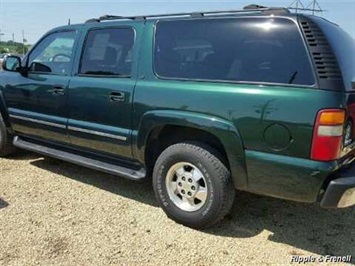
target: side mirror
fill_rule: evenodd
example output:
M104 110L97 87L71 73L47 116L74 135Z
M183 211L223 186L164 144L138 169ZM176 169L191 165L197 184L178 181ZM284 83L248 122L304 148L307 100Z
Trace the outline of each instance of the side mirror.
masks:
M21 67L21 58L17 56L9 56L5 57L2 63L2 66L3 70L8 71L15 72L19 72L19 70Z
M29 69L30 71L39 72L49 73L52 72L51 68L44 64L38 62L34 62L30 65Z

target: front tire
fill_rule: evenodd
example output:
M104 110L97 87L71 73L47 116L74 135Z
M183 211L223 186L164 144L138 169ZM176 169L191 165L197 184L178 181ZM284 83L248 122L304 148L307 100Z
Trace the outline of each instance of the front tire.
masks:
M153 175L153 185L156 198L167 215L169 217L177 222L193 228L200 229L208 227L223 219L226 214L230 211L235 197L235 189L232 181L230 172L227 167L223 164L218 153L210 147L201 143L179 143L169 147L162 152L155 165Z
M12 144L13 138L9 133L6 128L6 126L0 113L0 157L4 157L8 155L9 155L15 151L15 147Z

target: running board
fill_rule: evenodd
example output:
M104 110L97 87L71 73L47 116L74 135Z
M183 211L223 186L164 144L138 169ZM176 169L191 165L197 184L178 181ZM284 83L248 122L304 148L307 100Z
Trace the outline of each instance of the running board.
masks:
M48 147L23 140L16 136L13 141L13 145L19 148L27 150L58 159L79 165L111 174L124 177L130 179L135 180L139 180L145 178L146 174L144 169L137 171L124 167L109 163L93 159L79 155Z

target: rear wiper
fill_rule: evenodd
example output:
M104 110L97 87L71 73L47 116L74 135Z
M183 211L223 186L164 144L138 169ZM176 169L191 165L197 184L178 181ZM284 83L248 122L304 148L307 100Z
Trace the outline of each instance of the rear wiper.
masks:
M298 71L295 71L289 80L288 84L292 84L296 77L298 73Z

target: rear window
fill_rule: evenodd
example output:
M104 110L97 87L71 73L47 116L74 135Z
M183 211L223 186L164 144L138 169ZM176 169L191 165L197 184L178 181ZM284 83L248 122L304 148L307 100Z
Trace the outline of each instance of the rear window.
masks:
M159 77L180 79L213 80L288 84L311 85L315 83L310 61L297 25L291 20L279 18L243 18L213 19L206 19L167 21L158 22L156 28L154 62L155 72Z

